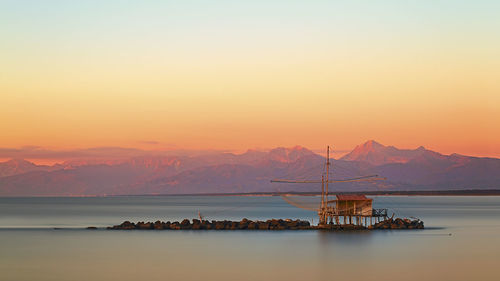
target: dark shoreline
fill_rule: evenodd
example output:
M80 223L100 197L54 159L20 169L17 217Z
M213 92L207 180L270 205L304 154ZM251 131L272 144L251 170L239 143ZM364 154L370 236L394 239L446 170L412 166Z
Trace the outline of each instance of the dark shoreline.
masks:
M341 192L333 192L330 194L361 194L375 196L500 196L500 190L438 190L436 191L363 191ZM321 195L321 192L278 192L276 193L270 193L271 196L291 195L312 196ZM265 195L268 193L246 193L242 194L228 194L228 196L252 196ZM215 194L212 196L223 196L223 194Z
M424 190L388 191L348 191L330 192L330 195L341 194L362 194L370 196L500 196L500 189L488 189L482 190L468 189L466 190ZM125 195L109 195L106 197L136 196L275 196L292 195L301 196L314 196L321 195L321 192L302 192L290 191L288 192L258 192L236 193L210 193L188 194L147 194Z
M321 194L320 192L302 192L291 191L287 192L259 192L237 193L203 193L181 194L120 194L112 195L114 194L104 195L74 195L70 196L66 195L62 196L54 195L32 196L0 196L0 198L88 198L121 197L162 196L244 196L281 196L285 195L294 196L317 196ZM330 195L341 194L363 194L369 196L500 196L500 189L474 190L468 189L470 190L434 190L420 191L416 190L398 191L350 191L330 192Z

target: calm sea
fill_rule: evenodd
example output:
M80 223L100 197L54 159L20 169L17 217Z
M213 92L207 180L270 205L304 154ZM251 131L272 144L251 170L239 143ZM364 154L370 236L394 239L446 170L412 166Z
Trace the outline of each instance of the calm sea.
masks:
M86 230L87 226L105 227L127 220L135 221L176 220L196 217L199 210L208 219L243 219L296 218L316 221L316 213L290 206L279 197L133 196L129 197L81 198L0 198L0 280L73 280L294 280L500 280L500 197L438 197L402 196L374 197L375 207L384 207L398 216L417 217L424 221L426 230L404 230L351 232L285 231L128 231Z

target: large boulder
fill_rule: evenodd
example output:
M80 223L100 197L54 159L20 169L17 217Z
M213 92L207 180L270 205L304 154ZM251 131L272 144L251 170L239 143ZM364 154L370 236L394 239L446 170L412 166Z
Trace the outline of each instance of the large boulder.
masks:
M269 228L269 223L267 222L259 222L258 225L258 229L261 230L268 230Z
M257 223L252 221L252 222L249 223L247 229L252 230L257 229L258 225L257 227Z
M201 229L205 229L209 230L213 228L211 223L209 221L205 220L204 219L201 223L202 226Z
M215 224L215 229L217 230L221 230L225 229L225 225L224 221L216 221Z
M245 218L241 220L238 225L238 229L247 229L248 227L248 225L250 221L247 219Z
M304 227L308 227L310 226L310 222L308 221L300 221L299 224L299 226Z
M170 225L170 229L174 230L178 230L181 229L181 226L179 222L175 221L176 222L172 222Z
M121 225L115 226L114 225L114 229L122 229L126 230L135 229L136 227L137 226L133 223L129 221L124 221Z
M136 228L139 229L153 229L153 223L149 222L139 222L136 224Z
M180 224L180 228L183 229L191 229L191 224L189 220L188 219L184 219Z
M230 230L234 230L238 229L239 225L239 223L237 222L231 222L230 226Z
M155 222L153 226L154 229L156 230L160 230L164 229L164 223L158 220L158 221Z

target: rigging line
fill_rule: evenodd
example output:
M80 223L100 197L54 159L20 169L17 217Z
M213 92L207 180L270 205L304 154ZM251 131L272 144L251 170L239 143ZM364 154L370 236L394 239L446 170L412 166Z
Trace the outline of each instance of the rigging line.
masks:
M354 178L344 179L336 179L328 180L328 183L335 183L348 182L367 181L371 181L384 179L386 178L380 177L377 175L370 175L368 176L358 177ZM270 181L272 182L281 183L320 183L323 181L319 180L307 180L309 181L304 180L300 180L280 179L274 179Z

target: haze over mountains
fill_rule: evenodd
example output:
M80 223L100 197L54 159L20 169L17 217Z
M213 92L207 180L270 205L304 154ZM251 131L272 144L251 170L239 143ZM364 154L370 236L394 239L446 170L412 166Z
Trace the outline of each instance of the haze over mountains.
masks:
M217 152L195 156L188 156L183 153L176 155L146 155L120 159L76 159L51 166L34 164L23 159L15 159L0 163L0 196L77 196L143 194L237 193L246 192L281 191L320 191L320 186L316 184L271 184L270 179L276 178L299 179L320 179L325 161L324 157L300 146L289 148L277 148L267 152L250 150L242 154ZM345 178L363 175L376 174L387 177L386 181L335 184L330 189L334 191L413 190L500 189L500 159L472 157L455 154L445 155L420 147L416 149L401 149L391 146L385 146L374 141L368 141L341 158L333 161L332 177Z

